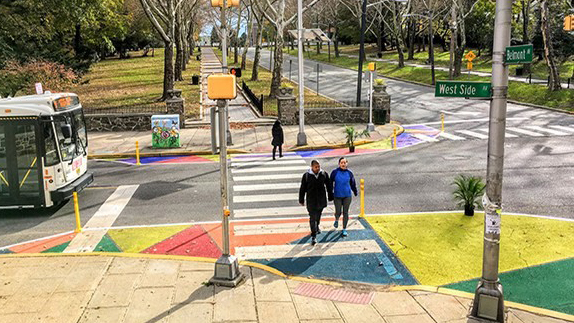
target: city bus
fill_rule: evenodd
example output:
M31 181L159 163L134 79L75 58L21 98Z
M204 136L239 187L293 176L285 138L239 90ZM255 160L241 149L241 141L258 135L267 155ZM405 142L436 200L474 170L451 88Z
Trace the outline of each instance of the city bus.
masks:
M87 171L88 139L83 110L77 95L70 93L54 93L46 92L42 94L0 99L0 209L13 208L47 208L61 203L71 198L74 192L80 192L93 181L93 175Z

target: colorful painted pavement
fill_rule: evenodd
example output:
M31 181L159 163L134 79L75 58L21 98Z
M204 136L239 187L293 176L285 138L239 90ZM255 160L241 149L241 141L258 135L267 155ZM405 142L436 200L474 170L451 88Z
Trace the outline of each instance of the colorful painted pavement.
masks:
M354 153L350 153L348 148L340 148L315 150L297 151L294 153L304 158L322 158L355 155L369 154L387 151L392 151L392 146L391 139L384 140L357 146ZM430 127L422 125L404 126L404 132L397 136L397 148L400 149L427 142L432 141L439 135L440 131ZM150 157L142 157L139 162L144 165L153 164L167 164L190 163L203 163L218 162L219 155L189 155L185 156ZM136 158L127 158L125 159L113 159L116 161L131 164L136 164ZM257 156L257 154L245 155L251 158ZM233 155L237 157L242 155Z
M468 217L454 211L453 213L433 213L399 214L351 219L348 227L349 237L342 237L333 227L333 217L323 217L317 246L311 246L307 218L246 221L232 221L230 226L231 252L240 259L264 264L291 275L389 285L423 285L440 286L473 293L481 273L483 216ZM503 214L500 266L501 278L507 300L570 314L574 314L574 227L574 221L519 215ZM220 223L200 223L202 224L110 229L93 251L157 254L217 258L222 254L222 233ZM15 253L62 252L77 234L69 233L42 240L0 249L0 253Z

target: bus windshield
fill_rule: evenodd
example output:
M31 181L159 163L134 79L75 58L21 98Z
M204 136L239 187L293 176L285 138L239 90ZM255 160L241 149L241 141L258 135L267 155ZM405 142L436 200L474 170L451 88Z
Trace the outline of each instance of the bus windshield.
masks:
M77 110L75 111L59 115L54 117L54 122L56 130L58 145L59 145L63 161L69 161L77 157L86 153L87 143L87 133L83 114L81 110ZM70 138L66 138L62 129L65 125L70 125L72 129L72 135Z

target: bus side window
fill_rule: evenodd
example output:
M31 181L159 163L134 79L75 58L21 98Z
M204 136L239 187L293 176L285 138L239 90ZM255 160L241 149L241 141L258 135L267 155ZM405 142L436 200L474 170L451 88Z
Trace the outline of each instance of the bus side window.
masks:
M45 153L46 151L45 164L47 166L51 166L57 164L59 161L54 133L53 134L52 124L48 123L43 125L44 129Z

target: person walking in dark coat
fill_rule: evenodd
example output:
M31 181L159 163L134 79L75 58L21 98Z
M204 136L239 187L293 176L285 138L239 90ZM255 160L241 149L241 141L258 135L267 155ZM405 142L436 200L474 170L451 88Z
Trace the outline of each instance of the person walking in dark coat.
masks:
M348 169L348 163L346 157L341 157L339 160L339 166L337 169L333 170L330 177L333 184L333 192L335 208L335 218L334 227L337 228L339 219L343 212L343 225L342 236L347 237L347 226L349 218L349 209L352 199L352 193L356 196L358 194L355 180L353 172Z
M319 228L322 211L327 205L327 201L333 201L332 186L328 173L322 170L318 161L314 160L311 163L311 168L303 175L299 193L299 203L303 206L305 206L305 195L306 197L306 206L310 219L310 227L312 240L312 244L316 245L316 235L321 232Z
M277 159L275 158L277 147L279 147L279 157L281 158L283 157L282 152L282 146L284 142L284 136L280 121L278 119L274 124L272 128L272 134L273 140L272 138L273 152L273 160Z

